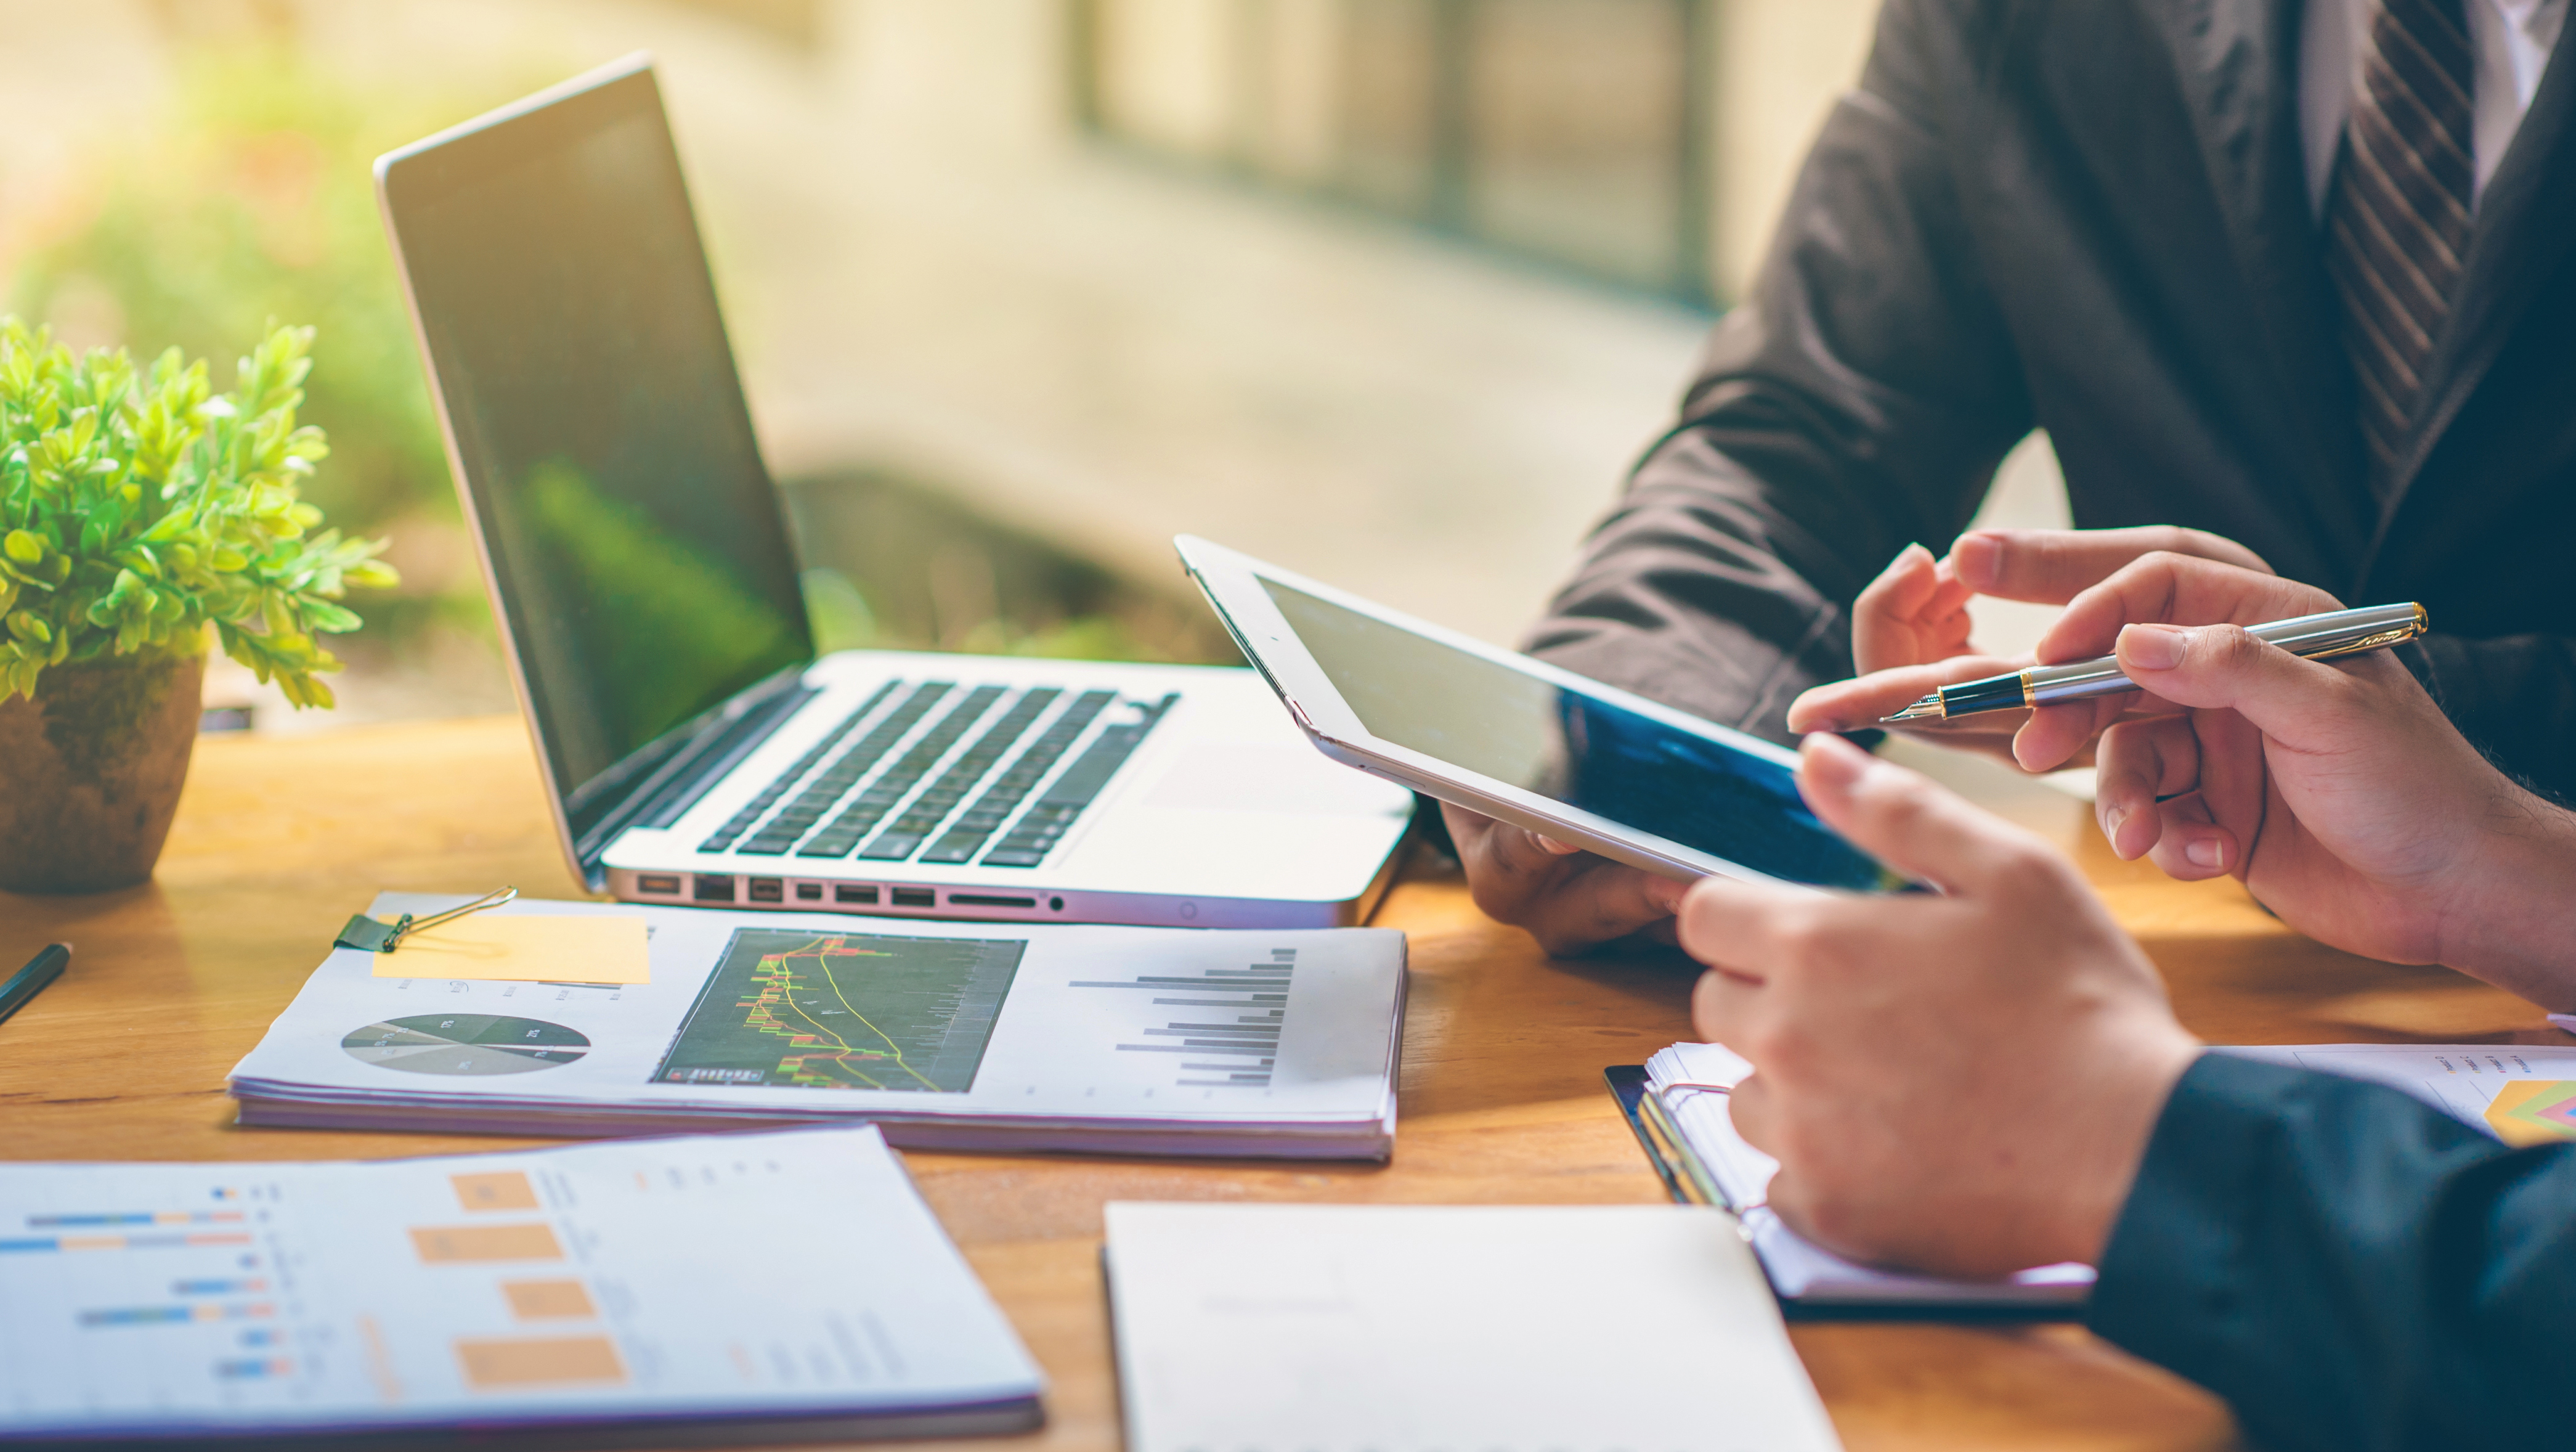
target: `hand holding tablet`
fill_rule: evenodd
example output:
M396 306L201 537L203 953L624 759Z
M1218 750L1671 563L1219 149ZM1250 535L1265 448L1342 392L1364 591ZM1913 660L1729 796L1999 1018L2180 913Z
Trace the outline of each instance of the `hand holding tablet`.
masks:
M1886 892L1909 884L1819 822L1798 795L1795 753L1518 654L1497 649L1195 538L1181 537L1176 547L1218 614L1310 739L1328 756L1474 812L1665 878L1687 881L1711 874L1831 889Z

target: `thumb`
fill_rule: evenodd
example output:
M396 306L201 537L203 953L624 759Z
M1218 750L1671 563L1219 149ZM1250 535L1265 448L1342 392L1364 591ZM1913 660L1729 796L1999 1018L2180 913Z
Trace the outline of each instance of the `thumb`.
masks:
M1819 733L1804 738L1799 782L1803 796L1820 819L1886 865L1907 876L1945 886L1977 886L2028 861L2038 839L1978 809L1917 773L1877 759L1837 736Z
M2132 623L2121 629L2115 650L2124 674L2154 694L2183 707L2232 709L2266 735L2287 745L2323 748L2343 743L2371 716L2353 677L2337 667L2305 658L2254 637L2240 626L2229 624L2183 627L2154 623Z

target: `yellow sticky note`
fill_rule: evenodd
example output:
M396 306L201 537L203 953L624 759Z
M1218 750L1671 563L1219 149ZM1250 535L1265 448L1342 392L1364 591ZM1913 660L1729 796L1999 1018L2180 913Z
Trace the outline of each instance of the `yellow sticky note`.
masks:
M650 982L647 924L641 917L614 915L544 915L483 912L403 936L394 952L374 955L373 977L643 984Z

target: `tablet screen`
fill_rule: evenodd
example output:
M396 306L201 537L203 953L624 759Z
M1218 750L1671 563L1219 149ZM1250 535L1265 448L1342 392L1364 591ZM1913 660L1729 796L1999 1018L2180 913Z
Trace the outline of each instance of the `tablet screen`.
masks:
M1851 890L1886 890L1906 884L1819 821L1803 804L1790 767L1306 594L1265 577L1260 582L1299 638L1370 734L1389 742L1783 880Z

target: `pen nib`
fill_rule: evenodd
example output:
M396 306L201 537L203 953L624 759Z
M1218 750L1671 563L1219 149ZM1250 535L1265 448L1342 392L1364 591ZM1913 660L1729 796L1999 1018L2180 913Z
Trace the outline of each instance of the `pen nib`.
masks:
M1946 719L1946 711L1942 699L1937 693L1926 696L1892 716L1881 718L1880 725L1891 725L1926 719Z

